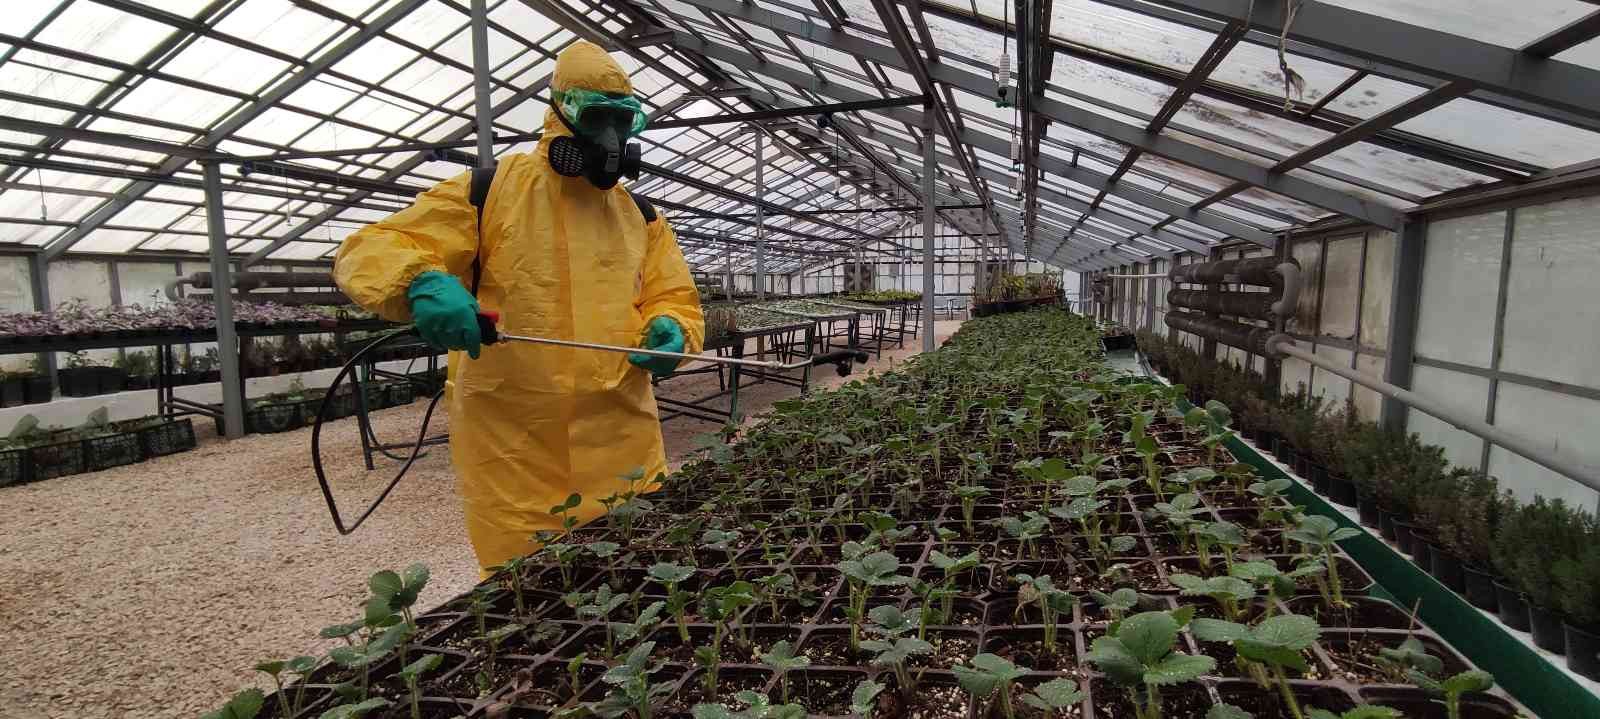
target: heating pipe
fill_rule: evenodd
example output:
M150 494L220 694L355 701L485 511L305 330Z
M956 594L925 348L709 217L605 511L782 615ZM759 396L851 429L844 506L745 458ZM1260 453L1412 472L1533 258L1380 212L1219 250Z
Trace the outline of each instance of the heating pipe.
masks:
M1593 467L1538 446L1533 443L1480 420L1461 416L1451 409L1422 395L1386 382L1380 378L1339 365L1298 346L1294 339L1284 334L1275 334L1267 340L1267 354L1275 358L1292 357L1345 378L1356 384L1366 387L1506 449L1592 489L1600 491L1600 473Z

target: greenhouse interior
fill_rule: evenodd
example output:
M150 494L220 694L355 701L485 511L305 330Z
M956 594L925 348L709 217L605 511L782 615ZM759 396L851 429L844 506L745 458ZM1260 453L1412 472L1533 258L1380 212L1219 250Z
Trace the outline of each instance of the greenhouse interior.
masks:
M1572 0L12 0L0 41L0 683L0 717L854 719L1575 719L1600 717L1600 60L1600 1Z

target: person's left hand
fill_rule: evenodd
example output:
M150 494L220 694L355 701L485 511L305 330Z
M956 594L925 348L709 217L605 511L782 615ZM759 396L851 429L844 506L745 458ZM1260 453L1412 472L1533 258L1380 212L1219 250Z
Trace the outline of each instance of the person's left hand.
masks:
M682 353L685 348L685 338L681 328L676 321L668 317L661 316L652 319L647 327L645 336L640 346L643 349ZM640 354L629 354L629 362L658 376L664 376L672 373L680 363L681 359Z

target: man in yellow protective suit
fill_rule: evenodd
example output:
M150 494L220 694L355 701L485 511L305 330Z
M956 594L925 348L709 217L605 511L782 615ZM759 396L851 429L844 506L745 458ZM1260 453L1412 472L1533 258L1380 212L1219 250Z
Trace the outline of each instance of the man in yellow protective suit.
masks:
M644 128L644 117L624 71L598 46L579 41L559 54L551 83L552 101L536 151L502 157L482 209L481 224L469 197L470 171L420 194L412 206L349 236L339 248L333 273L338 284L355 302L393 321L414 321L423 338L450 350L448 393L452 460L464 502L467 529L481 568L486 569L535 550L532 534L562 526L549 510L577 492L584 500L574 513L583 522L605 514L599 501L627 488L623 477L640 469L651 479L667 470L650 375L669 373L679 363L672 359L511 342L481 348L476 312L498 310L507 333L690 353L701 352L704 327L696 289L672 229L647 203L616 184L621 173L637 174L638 148L625 142Z

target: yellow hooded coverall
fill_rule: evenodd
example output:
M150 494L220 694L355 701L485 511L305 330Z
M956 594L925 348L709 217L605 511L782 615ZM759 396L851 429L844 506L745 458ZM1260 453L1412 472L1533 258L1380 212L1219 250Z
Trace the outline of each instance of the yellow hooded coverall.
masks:
M649 320L663 316L676 320L684 333L687 353L700 353L705 329L696 289L674 233L663 217L647 224L631 195L620 185L601 191L582 177L566 178L553 171L546 157L551 138L571 134L550 109L536 151L503 157L484 206L481 243L469 197L470 171L423 192L410 207L348 236L338 251L334 271L337 284L357 303L391 321L411 321L407 289L417 274L434 269L451 272L470 289L473 257L481 258L480 307L501 312L501 327L510 333L636 347ZM575 514L585 522L605 514L599 500L626 489L621 477L641 468L649 479L667 471L649 372L630 364L625 354L511 342L484 347L479 360L450 352L448 392L452 461L464 503L467 530L481 568L489 568L538 548L530 539L537 530L558 529L561 522L547 511L575 492L584 497ZM632 93L628 76L599 46L580 41L558 55L551 88Z

